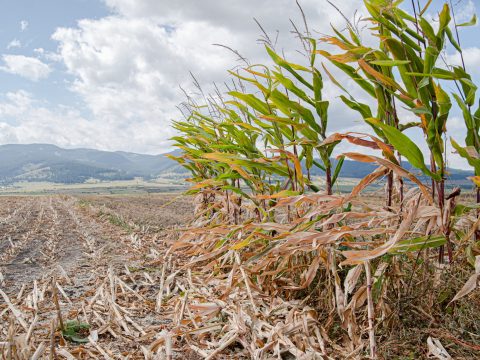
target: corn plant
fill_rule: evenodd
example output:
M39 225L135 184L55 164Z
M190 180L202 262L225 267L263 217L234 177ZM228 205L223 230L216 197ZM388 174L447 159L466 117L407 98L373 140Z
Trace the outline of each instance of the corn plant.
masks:
M379 38L380 43L377 49L363 46L354 30L350 32L350 40L335 30L336 36L321 39L345 51L334 55L321 50L321 53L335 65L349 75L368 93L377 99L377 113L374 117L369 106L360 103L351 97L341 97L345 104L360 113L367 123L371 125L377 134L391 145L415 167L432 179L432 197L437 199L438 207L443 214L445 207L445 184L446 172L444 139L447 129L447 121L452 104L449 95L442 88L441 81L457 81L461 83L466 105L457 94L453 94L460 106L464 108L464 116L468 116L467 105L473 101L476 87L462 68L457 66L452 66L447 70L442 68L439 64L447 39L455 48L459 48L450 28L451 14L450 7L446 3L438 15L439 21L438 31L434 31L428 20L423 16L431 2L415 16L411 16L393 3L388 2L364 1L369 14L375 36ZM430 152L430 167L426 166L422 152L418 146L401 132L409 127L417 127L421 129ZM401 123L396 110L396 101L400 102L418 117L419 121L412 123ZM444 234L449 235L448 226L443 226ZM355 63L358 67L358 71L347 63ZM470 130L468 136L473 142L474 136ZM400 164L394 158L389 157L393 163ZM451 247L449 253L451 259Z
M367 46L362 42L359 30L348 22L346 32L332 28L333 34L315 41L309 32L299 37L307 54L305 63L293 62L267 42L265 49L273 64L246 65L243 69L230 72L232 82L225 93L203 98L203 105L198 105L190 99L186 119L173 124L181 135L172 139L184 153L175 159L191 172L193 185L190 191L202 195L202 222L183 235L178 246L193 257L192 264L208 265L226 286L225 299L235 285L244 284L253 314L260 312L253 294L257 293L290 301L318 289L319 310L335 308L324 313L328 330L336 320L348 341L349 354L362 347L362 331L368 328L370 356L376 358L376 318L392 318L396 312L384 302L410 295L420 258L427 269L430 262L428 249L439 249L439 262L443 264L443 248L447 246L450 262L456 257L454 242L460 248L479 224L469 216L474 207L458 203L459 188L445 194L445 183L448 178L445 141L452 101L444 86L448 82L458 84L458 93L451 94L463 111L468 133L465 147L461 147L452 138L452 144L475 168L475 175L480 176L480 163L478 143L480 110L472 112L476 88L464 67L442 65L442 52L448 43L457 49L461 48L451 29L452 9L446 3L438 14L439 23L436 31L424 16L431 2L411 15L400 7L400 2L365 0L372 32L379 41L375 46ZM330 99L324 99L322 72L345 93L341 98L346 107L357 112L371 129L372 133L330 133L328 128ZM347 194L335 194L334 189L345 157L362 162L377 163L380 167L363 179ZM319 54L352 79L373 101L367 105L354 97L352 91L338 81L326 64L319 64ZM370 185L385 178L386 182L385 206L367 204L361 193ZM367 155L360 152L343 153L335 166L331 159L334 149L342 141L381 151L381 156ZM426 159L419 147L404 133L407 129L420 130L429 153ZM310 172L315 166L325 172L325 191L321 192ZM402 157L432 182L429 188L417 174L402 167ZM400 105L415 115L416 121L406 122L401 118ZM358 299L366 299L367 307L356 309ZM396 281L406 272L412 273L410 280ZM475 248L469 245L471 264ZM407 179L410 189L405 191L403 179ZM368 326L357 326L360 319ZM395 180L399 184L397 194L394 185ZM327 51L333 47L341 52Z

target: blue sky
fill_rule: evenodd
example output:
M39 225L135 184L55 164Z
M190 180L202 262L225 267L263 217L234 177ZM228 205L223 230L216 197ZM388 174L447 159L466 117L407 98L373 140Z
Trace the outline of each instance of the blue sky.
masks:
M174 134L169 127L170 119L180 117L175 106L184 99L178 85L188 88L191 83L189 71L193 71L203 84L222 83L226 78L226 71L236 65L235 56L211 44L219 43L231 46L249 58L252 63L267 61L263 48L257 43L260 33L252 18L256 17L271 35L279 30L279 45L292 57L298 44L291 33L290 17L299 24L300 16L294 0L235 1L193 0L174 1L160 0L17 0L3 1L0 19L0 144L44 142L66 147L89 147L107 150L121 150L145 153L160 153L170 149L168 138ZM329 33L329 22L341 27L344 19L324 0L302 0L311 27L322 33ZM348 112L339 102L337 89L326 81L326 95L332 103L332 131L369 131L353 112ZM480 42L477 27L461 29L461 38L468 67L480 84ZM480 7L480 0L454 0L459 22L468 20ZM350 18L356 9L364 13L361 0L334 1ZM459 140L463 140L462 122L457 111L452 111L450 134ZM444 2L434 0L430 15L434 21L436 11ZM456 62L458 58L450 48L446 53L448 61ZM465 167L465 163L452 156L452 166ZM419 134L411 133L412 137L420 142Z
M39 53L35 50L42 49L48 52L56 52L58 44L50 38L58 27L75 27L79 19L87 18L98 19L108 15L109 11L105 4L98 0L44 0L40 1L14 0L3 6L4 10L0 14L0 44L3 54L11 54L38 57ZM54 70L45 81L31 81L18 75L0 72L0 89L2 93L23 89L36 94L41 98L54 100L65 104L71 104L78 100L72 97L73 93L65 92L64 79L70 80L62 64L50 63Z

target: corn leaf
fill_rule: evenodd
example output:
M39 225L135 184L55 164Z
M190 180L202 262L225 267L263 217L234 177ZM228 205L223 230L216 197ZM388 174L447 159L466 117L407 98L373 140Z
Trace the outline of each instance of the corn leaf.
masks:
M411 62L408 60L375 60L369 62L370 64L384 66L390 67L394 66L403 65L409 64Z
M397 243L394 247L389 250L389 253L394 254L399 254L407 252L415 252L423 250L427 248L436 248L446 244L446 239L444 235L439 235L433 236L425 236L404 240Z
M471 19L470 21L459 24L457 24L457 27L463 27L472 26L476 25L477 21L477 17L476 14L474 14Z
M436 180L440 180L441 179L439 175L433 173L426 167L424 158L422 152L412 140L407 136L394 127L387 125L376 120L369 119L367 121L373 126L381 129L381 130L388 140L398 152L407 158L411 165L421 170L426 175Z

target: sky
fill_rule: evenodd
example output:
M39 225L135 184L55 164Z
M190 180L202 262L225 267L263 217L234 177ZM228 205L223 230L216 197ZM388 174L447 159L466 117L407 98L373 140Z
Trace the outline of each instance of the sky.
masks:
M1 0L0 27L0 144L19 143L49 143L68 148L86 147L113 151L117 150L156 154L171 150L170 137L174 135L169 122L182 117L176 106L185 99L181 88L192 89L191 73L207 87L214 82L221 84L228 79L227 70L239 65L236 55L214 44L223 44L237 50L252 63L268 63L264 48L258 40L262 34L252 17L257 19L272 38L278 38L277 47L289 58L295 58L300 45L292 32L291 20L301 27L301 15L294 0L222 0L169 0L19 0L11 1ZM325 0L299 0L314 34L320 38L322 34L331 33L330 23L342 29L345 19ZM341 104L338 89L326 78L325 98L330 101L331 131L370 131L358 115ZM460 30L468 69L476 81L480 80L480 44L477 26ZM480 0L453 0L459 22L468 20L480 7ZM365 16L361 0L333 1L348 18ZM448 134L463 142L463 121L458 110L453 109ZM353 93L368 101L365 95L340 73L335 73ZM443 1L435 0L429 14L433 22ZM446 58L453 63L459 63L459 56L451 49L446 49ZM451 166L465 168L466 164L457 156L451 156ZM421 144L419 134L408 133ZM348 145L338 151L353 150ZM363 35L368 42L368 29Z

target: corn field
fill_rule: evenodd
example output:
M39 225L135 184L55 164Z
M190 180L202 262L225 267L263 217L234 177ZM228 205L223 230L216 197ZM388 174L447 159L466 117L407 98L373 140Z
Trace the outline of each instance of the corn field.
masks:
M181 109L185 119L173 122L178 135L172 139L183 154L172 157L191 172L189 193L195 196L195 221L181 233L169 252L190 258L183 268L189 280L183 292L175 300L182 319L178 334L184 335L190 348L206 359L226 356L261 359L279 358L472 358L480 356L480 328L478 282L480 274L479 208L480 198L480 114L475 85L465 65L456 66L446 63L445 48L453 48L463 57L459 33L463 26L475 25L476 17L466 23L457 23L453 3L444 3L434 23L426 16L432 1L405 6L401 1L364 0L368 14L361 22L374 40L363 43L358 23L345 20L345 30L332 27L330 35L314 36L305 20L304 30L294 27L303 61L295 64L286 58L266 33L263 40L271 64L248 64L229 72L232 78L225 92L216 87L213 94L205 94L197 81L198 95L188 95ZM333 133L328 126L339 119L329 117L331 99L325 98L324 83L327 79L342 92L343 111L354 113L372 131ZM471 179L476 201L464 201L459 187L447 192L449 147L469 162L475 174ZM344 159L376 164L378 168L360 181L349 194L336 191ZM461 108L467 138L447 133L452 105ZM383 200L369 201L368 185L381 183L385 190ZM405 131L421 134L424 144L415 143ZM343 153L336 147L343 142L357 150ZM312 176L313 170L323 173L323 179ZM341 83L339 73L350 79ZM352 94L362 93L362 100Z
M286 54L260 25L267 63L254 65L231 48L242 64L229 71L229 81L208 91L194 78L195 89L179 107L183 117L173 122L177 135L171 139L180 151L170 156L189 171L189 195L103 196L30 196L4 197L0 216L0 359L148 359L480 359L480 139L480 105L472 69L466 68L461 45L461 28L476 25L476 16L461 24L455 13L458 2L364 0L367 15L350 21L333 2L329 2L345 21L344 29L332 27L329 34L316 34L299 5L303 25L291 24L299 46ZM452 150L471 167L471 189L457 187L448 174ZM342 170L349 160L373 165L376 169L345 191L340 191L353 180L344 178ZM337 113L353 119L348 132L334 132L342 120ZM448 64L447 50L458 52L460 65ZM456 113L462 116L462 134L451 130L458 128ZM366 130L353 132L359 121ZM332 87L341 96L332 99Z

